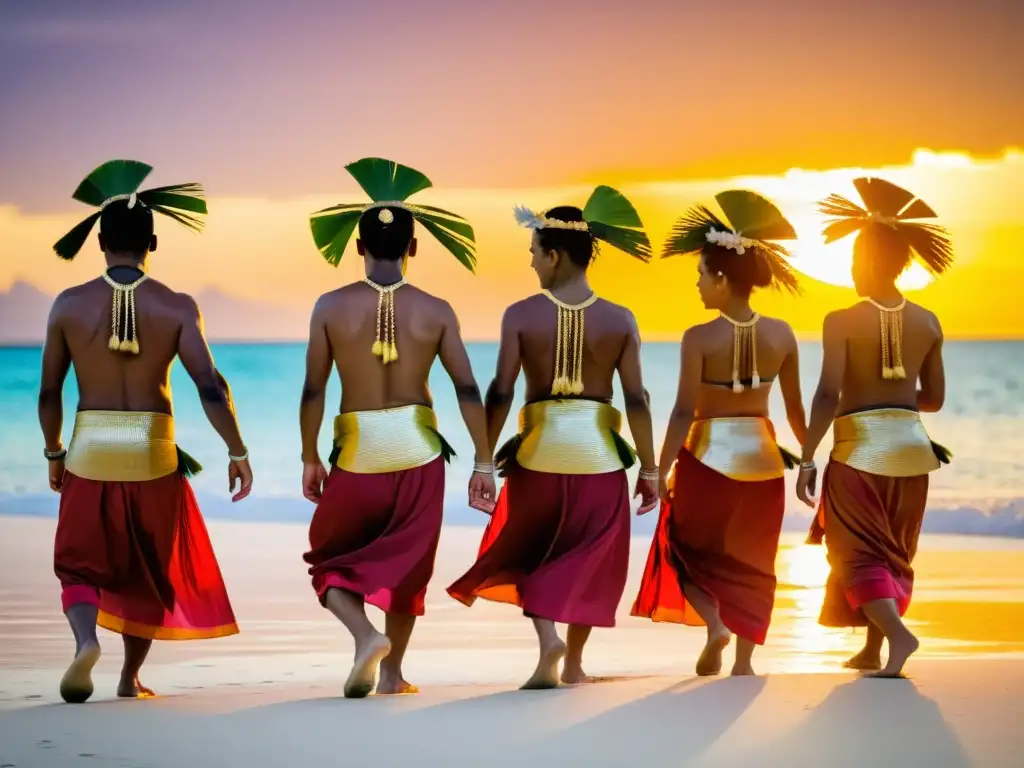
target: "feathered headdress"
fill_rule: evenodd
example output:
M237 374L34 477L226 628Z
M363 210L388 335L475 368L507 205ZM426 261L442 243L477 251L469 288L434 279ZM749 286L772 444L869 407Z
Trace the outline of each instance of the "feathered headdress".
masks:
M517 206L513 212L519 225L535 230L550 229L562 229L588 232L593 237L646 262L651 260L651 247L640 218L632 204L618 190L602 185L595 189L582 210L583 222L568 222L547 217L546 212L539 214L523 206Z
M937 225L913 221L917 219L937 218L937 214L925 203L908 191L885 180L867 177L854 179L853 183L864 204L864 209L840 195L832 194L819 204L820 212L832 218L823 229L827 244L870 226L884 226L893 229L919 257L931 273L940 274L952 264L952 244L945 229Z
M407 199L412 195L432 186L431 181L420 172L392 161L378 158L365 158L345 166L347 170L372 200L369 204L341 204L313 213L310 217L310 225L314 241L324 257L330 264L337 266L360 219L366 211L379 208L382 223L389 223L388 218L394 216L386 207L398 207L406 210L471 272L475 271L477 258L474 231L468 222L460 216L436 207L408 203Z
M152 170L151 166L141 162L130 160L111 160L98 167L79 184L72 197L77 200L100 209L72 229L53 246L54 250L61 259L71 260L77 255L106 205L119 200L127 200L130 208L139 203L155 212L168 216L196 232L202 229L203 221L197 216L208 212L202 186L197 182L159 187L139 192L138 188Z
M799 291L797 279L787 260L790 252L775 240L796 240L796 231L774 204L754 192L743 190L728 190L718 194L714 197L724 213L728 224L719 219L710 209L702 205L693 207L677 220L664 247L662 258L686 254L700 254L707 245L715 245L732 250L740 257L749 251L765 259L770 267L774 286L784 288L794 293Z

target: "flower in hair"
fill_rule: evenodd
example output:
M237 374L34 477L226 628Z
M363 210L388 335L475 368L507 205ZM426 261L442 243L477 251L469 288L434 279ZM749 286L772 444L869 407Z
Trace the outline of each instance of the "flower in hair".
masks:
M756 244L754 240L740 236L740 234L733 231L721 231L711 228L706 234L706 240L710 243L735 251L738 255L744 255L746 248Z

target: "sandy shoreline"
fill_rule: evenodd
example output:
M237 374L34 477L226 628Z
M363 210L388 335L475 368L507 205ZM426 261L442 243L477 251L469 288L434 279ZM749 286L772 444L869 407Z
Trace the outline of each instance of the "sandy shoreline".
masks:
M1024 743L1018 724L1024 708L1019 692L1024 684L1024 661L925 661L916 665L914 681L866 681L849 674L800 674L737 679L642 677L549 692L519 692L495 685L437 686L418 696L344 700L321 684L270 685L186 692L141 702L100 701L84 706L44 705L0 713L0 764L20 768L90 765L135 767L345 765L417 766L630 765L928 766L1013 765Z
M635 538L618 628L595 632L586 654L589 673L617 679L587 688L523 693L515 690L535 664L535 643L529 623L512 607L481 602L470 610L448 599L443 590L471 560L480 531L445 527L425 618L419 624L406 662L407 677L425 690L421 696L350 701L339 698L353 648L343 630L315 601L301 558L306 528L296 525L213 523L209 525L243 634L213 641L156 644L142 678L160 697L134 703L112 699L122 655L118 637L104 631L94 701L77 707L58 704L57 683L73 649L50 564L53 521L0 517L0 767L79 765L153 767L358 765L364 758L374 765L630 765L1015 765L1024 737L1016 722L1023 716L1024 662L1018 628L1024 615L1024 554L1015 543L968 552L951 548L955 541L937 541L933 553L922 552L912 625L922 634L922 652L907 665L912 681L863 681L838 666L860 643L863 635L821 628L815 621L820 602L820 549L792 547L780 551L780 591L768 643L754 658L762 678L703 680L691 678L703 631L631 619L627 615L646 554L647 537Z

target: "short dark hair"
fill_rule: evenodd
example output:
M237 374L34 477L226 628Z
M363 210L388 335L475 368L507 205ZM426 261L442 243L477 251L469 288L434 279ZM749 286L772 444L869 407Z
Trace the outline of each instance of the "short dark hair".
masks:
M100 231L102 235L104 248L110 252L117 252L143 254L148 251L151 245L154 232L153 211L138 200L130 209L127 200L116 200L103 208L100 218Z
M597 240L587 231L554 228L538 229L540 247L545 251L558 251L566 254L573 263L582 268L587 268L598 252ZM544 217L565 222L584 222L582 210L572 206L559 206L545 212Z
M705 266L714 273L720 273L728 279L730 286L737 295L748 297L755 289L769 286L772 282L773 274L769 258L756 247L747 247L742 255L733 250L713 243L707 243L702 248Z
M395 206L382 206L368 209L362 215L359 221L359 237L369 255L378 260L395 261L400 260L408 251L414 235L414 220L411 212L407 209ZM385 211L391 212L391 221L387 222L381 221L381 214Z

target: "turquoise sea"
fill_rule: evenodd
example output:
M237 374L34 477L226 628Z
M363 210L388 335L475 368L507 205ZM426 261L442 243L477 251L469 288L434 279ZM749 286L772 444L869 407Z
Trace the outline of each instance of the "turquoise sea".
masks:
M926 531L1024 536L1024 342L948 342L945 348L948 398L942 413L924 416L931 436L954 451L954 462L933 475ZM204 416L195 390L180 364L173 367L172 379L179 443L206 468L193 482L206 516L264 520L307 520L313 509L300 494L301 463L297 416L299 396L304 374L303 344L214 344L215 362L232 384L244 438L249 446L256 479L252 497L243 504L230 505L225 475L226 451ZM0 348L0 514L54 515L58 498L49 491L36 410L40 357L39 347ZM480 523L482 518L465 505L465 487L472 460L472 446L461 420L451 384L439 365L431 375L431 386L442 431L458 453L448 473L446 520L450 523ZM651 394L656 438L660 440L674 399L679 363L678 345L651 343L643 347L644 381ZM493 374L497 351L496 343L469 344L470 359L482 390ZM821 360L820 344L806 341L800 348L805 403L810 403ZM325 459L330 449L330 412L340 400L340 384L332 377L321 444ZM782 443L796 449L777 391L773 393L773 415ZM65 439L69 438L77 397L73 374L65 387ZM787 526L795 530L805 524L807 512L791 496ZM637 520L637 531L653 527L653 516ZM511 434L515 421L513 416L505 430Z

